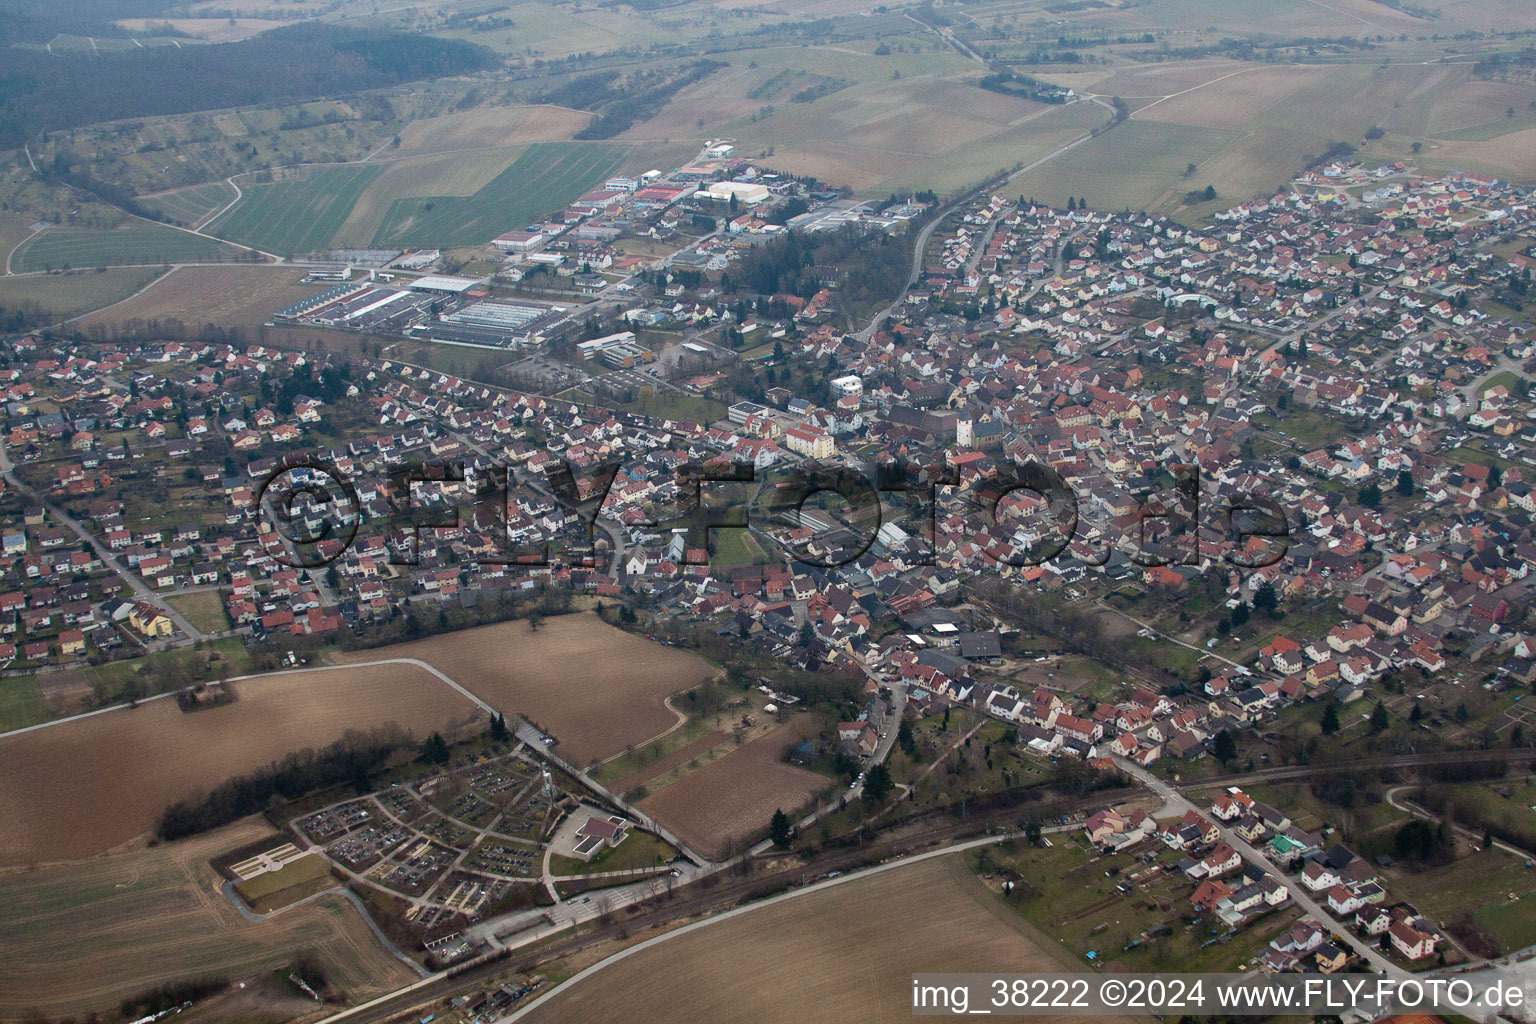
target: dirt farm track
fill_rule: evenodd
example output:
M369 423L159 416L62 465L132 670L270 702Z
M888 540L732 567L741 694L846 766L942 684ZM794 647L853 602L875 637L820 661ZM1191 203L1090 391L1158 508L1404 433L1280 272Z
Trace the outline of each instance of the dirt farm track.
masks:
M387 658L413 658L432 665L505 715L524 714L559 739L558 753L579 766L621 752L629 745L644 742L671 727L678 719L664 704L666 696L693 687L714 672L706 662L686 652L624 632L587 613L550 616L536 632L526 621L512 621L336 657L340 665Z
M966 858L958 855L931 859L791 898L677 935L600 969L538 1003L516 1019L518 1024L563 1024L570 1021L629 1020L688 1020L747 1024L790 1019L820 1022L911 1022L911 977L914 972L1062 971L1080 968L985 888L968 870Z
M239 700L224 706L184 714L169 698L0 739L0 823L0 867L76 859L103 853L149 831L166 805L306 747L322 747L338 739L348 728L365 729L395 721L420 737L482 712L426 671L408 664L308 673L283 673L234 683Z

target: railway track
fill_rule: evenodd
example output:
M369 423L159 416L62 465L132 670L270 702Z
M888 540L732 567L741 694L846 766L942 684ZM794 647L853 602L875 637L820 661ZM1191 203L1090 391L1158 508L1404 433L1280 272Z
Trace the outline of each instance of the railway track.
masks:
M1031 794L1043 795L1052 792L1046 785L971 800L976 809L954 821L954 808L922 812L886 826L879 835L863 843L825 848L805 864L767 874L732 877L720 882L722 871L689 885L690 895L671 894L633 905L585 931L521 952L503 953L452 971L363 1009L343 1011L320 1024L386 1024L502 975L535 972L542 966L608 941L622 940L635 933L717 913L757 899L804 886L836 872L843 872L934 849L948 843L1000 831L1012 834L1024 819L1050 820L1093 807L1110 805L1147 793L1141 786L1119 787L1045 800L1027 800ZM1501 761L1507 764L1536 763L1536 749L1516 749L1431 752L1363 759L1343 764L1331 763L1285 766L1200 779L1178 787L1184 791L1357 772Z

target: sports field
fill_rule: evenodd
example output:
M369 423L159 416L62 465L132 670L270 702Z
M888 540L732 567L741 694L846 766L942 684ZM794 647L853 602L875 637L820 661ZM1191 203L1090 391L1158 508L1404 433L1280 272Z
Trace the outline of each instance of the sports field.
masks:
M422 246L445 247L484 244L505 231L525 225L530 219L556 211L613 173L625 162L625 149L600 143L550 142L533 144L507 168L472 195L399 198L391 204L371 242L377 246Z
M221 880L208 864L210 858L255 841L272 831L263 821L247 821L180 843L69 864L52 864L33 871L0 874L0 905L5 908L0 936L0 1018L19 1020L36 1010L57 1016L103 1010L124 998L166 982L216 973L243 981L290 963L303 951L314 951L330 977L355 1000L411 982L416 977L373 938L354 906L339 896L327 896L259 923L246 922L218 886Z
M336 166L313 171L302 178L263 185L241 186L246 195L230 211L206 226L209 232L282 256L324 251L363 191L383 171L380 166L369 164Z
M0 833L0 867L86 857L112 849L151 830L167 804L205 791L228 777L250 771L294 751L333 743L348 729L367 729L395 722L419 736L463 722L477 711L467 700L424 671L406 664L351 670L285 673L235 683L236 702L184 714L173 699L163 699L0 739L0 819L8 824Z
M480 627L401 644L338 655L341 664L395 657L416 658L433 665L509 717L523 713L558 738L557 753L580 766L649 740L673 725L678 719L664 704L666 696L692 687L714 673L710 665L691 653L618 630L588 612L549 617L536 632L521 620Z
M787 1020L881 1022L911 1022L912 975L917 972L1051 972L1080 968L977 881L960 856L931 859L795 896L672 936L575 980L534 1005L519 1024L549 1024L581 1020L698 1020L721 1024Z
M227 182L217 181L139 197L137 201L143 205L159 211L176 223L187 226L194 226L204 218L226 205L236 196Z
M131 220L119 227L110 229L50 227L32 236L15 250L11 262L13 272L134 265L235 258L242 251L219 241L148 221Z

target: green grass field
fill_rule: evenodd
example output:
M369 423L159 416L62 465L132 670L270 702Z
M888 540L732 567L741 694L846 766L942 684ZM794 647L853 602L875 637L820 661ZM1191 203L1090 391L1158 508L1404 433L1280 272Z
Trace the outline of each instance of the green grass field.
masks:
M101 271L89 270L39 276L0 278L0 306L13 307L21 303L34 302L45 312L61 318L66 318L89 312L126 298L160 276L160 267L150 268L124 268Z
M328 168L311 174L304 179L250 187L241 202L207 227L219 235L266 251L287 255L323 251L346 219L363 191L383 171L379 165L349 165Z
M217 181L183 188L148 197L140 197L138 201L145 206L158 211L176 223L188 226L194 226L208 215L221 208L234 198L234 193L228 184L222 181Z
M1448 865L1415 873L1394 871L1387 885L1389 892L1406 897L1435 921L1452 921L1466 910L1492 931L1506 950L1517 949L1536 942L1536 914L1531 914L1529 901L1536 897L1536 871L1524 867L1521 860L1498 849L1476 853Z
M33 236L16 250L12 257L12 270L17 273L57 269L154 264L236 257L240 251L216 240L146 221L132 220L116 229L84 229L64 227L51 227Z
M712 563L717 566L733 566L754 564L766 560L758 543L745 529L718 529L713 531L715 551Z
M669 862L678 855L676 849L658 838L647 833L635 832L617 847L609 847L587 862L574 858L555 856L551 858L551 871L556 875L579 875L654 867Z
M607 177L623 164L626 152L619 147L597 143L557 142L533 144L508 168L471 196L447 196L399 199L392 203L372 241L375 246L464 246L484 244L505 231L522 226L532 218L555 211Z
M316 855L310 855L291 861L277 871L264 872L246 881L237 883L235 888L251 907L259 912L265 912L287 904L328 886L330 879L329 865L324 858Z
M49 716L46 705L34 676L0 677L0 732L22 728L48 720Z
M196 593L174 596L167 599L170 604L183 614L199 630L212 633L221 632L230 628L229 620L225 612L222 594L218 591L204 591Z
M1479 395L1482 395L1495 386L1502 385L1513 395L1518 395L1523 392L1522 377L1511 371L1500 371L1487 379L1479 389Z

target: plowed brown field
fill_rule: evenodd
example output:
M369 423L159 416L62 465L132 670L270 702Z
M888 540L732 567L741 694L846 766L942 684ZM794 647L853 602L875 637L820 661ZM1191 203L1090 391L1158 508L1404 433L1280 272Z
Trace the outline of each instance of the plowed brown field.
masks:
M354 906L338 895L326 896L255 923L244 920L229 899L217 889L220 879L208 864L209 858L254 841L272 831L264 822L248 821L180 843L115 854L85 862L0 874L0 1018L20 1020L34 1008L50 1016L114 1010L123 997L148 990L163 982L216 974L243 981L292 962L300 952L312 951L323 961L328 977L355 1001L411 982L416 976L375 940Z
M282 673L232 684L240 699L225 706L183 714L173 699L163 699L0 739L0 866L76 859L104 852L152 829L164 806L301 749L334 743L348 728L365 729L396 722L419 737L480 712L469 701L417 666L388 665L364 669Z
M677 833L690 847L714 859L723 855L728 847L765 829L777 808L791 813L809 801L816 793L835 784L833 780L782 761L783 750L800 739L799 728L802 723L793 720L653 793L637 806Z
M559 739L558 753L571 762L582 766L654 737L674 724L676 717L664 704L666 696L693 687L714 672L706 662L684 651L623 632L588 612L548 617L536 632L524 621L513 621L340 656L337 662L347 664L385 658L414 658L432 665L506 715L524 714Z
M533 1007L519 1024L549 1024L589 1020L695 1020L723 1024L789 1021L911 1022L912 974L919 972L1050 972L1082 969L977 882L958 855L924 861L786 900L679 934L593 972Z

